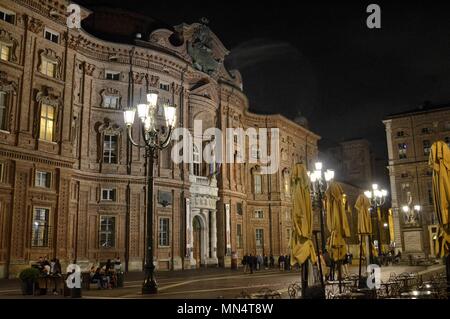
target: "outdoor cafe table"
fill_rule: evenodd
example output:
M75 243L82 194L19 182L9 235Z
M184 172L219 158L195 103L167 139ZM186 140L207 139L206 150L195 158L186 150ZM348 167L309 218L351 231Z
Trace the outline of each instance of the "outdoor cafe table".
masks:
M409 286L409 281L417 278L417 276L413 274L409 274L407 275L401 275L397 276L396 280L402 283L402 287L404 288L408 288Z
M48 293L48 289L53 289L59 293L63 292L64 288L64 278L61 276L56 276L50 275L48 276L40 276L37 280L37 282L38 286L41 291L45 290L45 293Z

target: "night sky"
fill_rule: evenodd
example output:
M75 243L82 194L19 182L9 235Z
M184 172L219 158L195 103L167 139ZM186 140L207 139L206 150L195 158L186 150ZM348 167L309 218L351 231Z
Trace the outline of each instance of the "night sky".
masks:
M365 137L372 143L376 156L384 166L387 162L387 155L384 126L381 122L385 115L416 108L428 99L434 104L450 103L450 2L403 2L397 1L347 2L297 3L293 1L272 1L268 4L252 1L214 1L186 1L182 3L167 1L121 1L85 0L76 2L87 6L103 4L144 13L172 25L197 22L204 16L210 20L209 26L231 52L226 61L227 67L239 69L243 76L244 90L249 98L251 110L262 113L280 113L292 119L299 112L308 119L310 129L322 136L321 146L325 147L341 140ZM381 5L381 29L368 29L366 25L366 8L371 2Z

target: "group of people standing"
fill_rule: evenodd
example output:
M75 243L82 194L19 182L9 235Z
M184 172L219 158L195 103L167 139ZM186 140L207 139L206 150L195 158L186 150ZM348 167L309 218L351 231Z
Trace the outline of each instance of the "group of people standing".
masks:
M267 256L265 253L264 255L258 254L260 255L245 254L241 262L244 267L244 273L248 273L248 272L252 273L256 270L261 270L264 266L264 269L275 268L275 259L273 255ZM278 268L281 270L291 270L290 261L290 255L281 255L278 259Z
M39 269L41 275L46 276L52 276L61 275L62 271L61 266L59 259L55 258L54 258L49 261L47 257L39 257L39 261L34 265L37 269Z

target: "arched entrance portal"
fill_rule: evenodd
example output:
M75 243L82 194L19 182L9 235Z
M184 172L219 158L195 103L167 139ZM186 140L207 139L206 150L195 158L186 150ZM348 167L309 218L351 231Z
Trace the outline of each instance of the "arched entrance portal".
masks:
M193 219L193 257L196 261L197 268L200 267L201 261L201 254L202 248L201 250L202 244L202 230L201 221L199 216L195 216Z

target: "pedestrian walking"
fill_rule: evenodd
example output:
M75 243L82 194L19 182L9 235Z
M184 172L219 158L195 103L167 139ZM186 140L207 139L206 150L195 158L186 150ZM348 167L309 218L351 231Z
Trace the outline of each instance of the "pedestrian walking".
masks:
M274 268L275 259L274 258L273 254L270 254L270 259L269 257L270 263L270 268Z
M280 270L284 270L285 264L285 260L283 255L282 253L279 257L278 261L279 267Z

